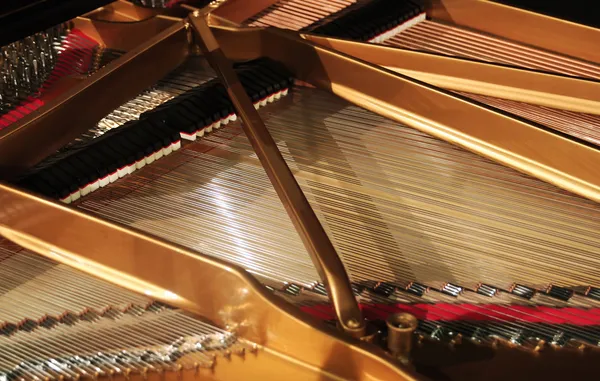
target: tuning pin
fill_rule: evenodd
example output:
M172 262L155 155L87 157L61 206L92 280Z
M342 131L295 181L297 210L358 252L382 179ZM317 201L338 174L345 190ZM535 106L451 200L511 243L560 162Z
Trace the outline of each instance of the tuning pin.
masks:
M106 371L99 367L94 363L90 357L83 356L74 356L70 359L73 363L77 364L78 367L83 368L91 375L93 379L98 379L99 377L103 377L107 376Z
M35 57L31 62L31 73L33 81L33 82L36 86L37 87L41 81L40 80L40 74L38 61Z
M64 366L71 370L75 373L74 380L80 380L81 378L94 379L95 372L90 372L89 367L85 366L81 366L75 361L71 358L67 358L64 363Z
M589 352L593 351L597 353L600 349L596 343L592 344L588 342L580 340L581 339L571 339L568 343L569 347L570 347L579 351L583 353L585 352Z
M17 64L18 60L17 59L19 55L20 51L20 42L18 41L11 44L10 48L9 53L10 62L13 64Z
M207 356L202 356L200 361L195 362L196 367L196 371L199 372L199 369L202 368L208 369L212 369L215 367L216 363L216 357L214 356L211 357Z
M18 62L18 44L13 44L8 51L8 55L9 61L11 64L16 65Z
M31 76L29 63L27 61L25 57L21 56L19 59L19 63L18 67L20 72L19 73L19 79L21 87L25 89L26 91L30 91L31 89Z
M19 370L23 370L25 373L29 373L39 378L38 379L46 381L54 378L52 374L47 373L44 368L45 368L40 362L34 361L21 362L17 367Z
M26 49L27 54L35 54L37 49L36 43L35 42L35 38L32 36L28 36L30 37L25 38L24 43L25 51Z
M233 353L238 356L243 357L245 357L246 351L247 350L243 347L236 347L233 349Z
M80 376L77 372L70 368L69 364L68 364L61 360L60 361L55 359L50 359L45 362L46 368L49 370L53 370L56 372L64 373L60 375L69 378L73 380L78 380Z
M12 69L9 72L10 78L10 82L11 86L14 91L14 95L18 98L19 94L19 83L17 71Z
M55 38L54 33L51 29L49 32L43 34L43 37L42 46L49 64L53 63L56 53L56 49L54 48L54 44Z
M52 46L51 45L51 39L50 35L46 32L43 32L38 35L38 48L39 48L42 55L50 55L51 53Z
M457 345L460 345L462 342L463 336L459 333L458 333L451 338L453 339L450 339L449 344L450 347L453 348Z
M555 334L552 338L551 345L557 347L562 347L568 342L568 338L566 337L564 332L560 331Z
M546 346L546 342L543 340L539 340L535 346L533 350L537 353L541 352L545 347Z
M258 345L254 343L251 343L249 349L252 354L254 354L258 353L258 349L259 349Z

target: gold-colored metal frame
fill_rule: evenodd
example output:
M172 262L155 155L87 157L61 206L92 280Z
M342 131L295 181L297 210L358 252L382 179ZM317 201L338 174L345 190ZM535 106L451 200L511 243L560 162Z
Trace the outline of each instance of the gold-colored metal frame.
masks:
M349 335L360 338L366 335L366 325L350 284L350 281L343 265L334 247L284 159L275 142L252 103L229 61L225 56L214 36L205 18L207 18L196 9L189 18L205 56L223 83L242 121L242 127L306 248L327 290L337 316L338 326Z
M600 201L599 150L543 130L536 125L453 95L424 81L459 90L480 90L488 75L502 73L504 77L483 88L489 96L515 92L519 100L583 111L593 111L599 100L596 82L500 67L493 65L379 47L276 30L238 28L232 25L247 18L246 13L272 4L272 0L256 1L242 11L234 5L242 0L232 0L224 3L215 13L228 19L213 18L213 32L227 57L236 61L266 56L285 63L297 78L330 91L356 104L419 129L594 200ZM102 221L4 185L0 185L0 234L34 251L139 292L151 293L155 298L185 309L262 346L269 360L261 365L266 373L290 369L298 370L289 379L413 379L413 375L403 370L371 346L333 332L264 291L261 285L241 269L117 225ZM184 60L190 53L188 26L185 20L164 16L150 17L133 9L105 10L95 14L103 20L144 20L126 25L140 41L115 38L114 44L128 51L125 55L86 79L66 79L64 85L68 89L53 98L42 108L0 134L0 175L12 174L37 162L88 128L108 112L153 83ZM477 28L465 4L473 5L482 12L488 12L498 6L475 0L442 0L433 2L428 12L439 19ZM586 43L569 47L568 40L597 36L598 32L544 17L544 22L558 23L564 38L559 41L557 51L595 61L599 57L584 54ZM95 37L106 42L114 25L82 18L77 22L88 27ZM87 107L99 92L108 88L113 91L93 108ZM503 18L515 17L513 8L500 12ZM544 42L532 35L528 41L547 48ZM527 21L538 20L539 15L522 13ZM511 38L490 26L486 31ZM442 59L446 67L438 67Z
M600 63L600 50L597 45L600 40L600 30L590 27L497 3L487 0L429 0L427 15L433 19L455 24L541 48L596 63Z
M287 369L286 378L297 380L413 380L413 376L397 366L376 347L331 330L270 293L257 281L241 268L121 226L95 218L69 208L0 184L0 234L18 244L58 262L63 263L134 291L194 313L217 326L230 330L240 337L260 345L261 352L267 352L266 361L259 361L264 368L251 380L280 379L282 369ZM243 368L232 379L248 379Z
M473 29L566 55L580 58L591 62L600 63L600 50L597 45L600 40L600 30L582 25L493 2L489 0L427 0L428 5L426 11L428 18ZM277 0L228 0L215 10L212 14L239 24L250 18L269 6L277 2Z
M98 20L122 22L135 22L153 18L158 13L153 9L140 7L131 2L123 0L118 0L80 16L83 18Z
M235 60L247 60L259 57L269 57L286 65L298 79L328 90L353 103L447 141L454 143L479 154L593 200L600 202L600 150L566 138L541 128L536 124L470 101L423 82L307 41L297 34L289 31L252 28L239 28L220 26L215 28L215 34L227 56Z
M504 65L446 56L400 48L371 44L358 44L352 41L306 34L301 37L319 45L377 65L444 89L474 93L561 109L592 114L600 114L600 82L593 80L506 66Z

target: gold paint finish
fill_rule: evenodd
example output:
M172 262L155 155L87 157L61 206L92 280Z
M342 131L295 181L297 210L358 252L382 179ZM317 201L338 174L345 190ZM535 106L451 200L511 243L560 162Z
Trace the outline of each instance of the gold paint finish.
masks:
M149 40L155 39L162 33L172 27L181 23L179 19L166 16L158 16L139 21L122 23L118 23L107 21L80 17L73 19L73 25L95 40L104 47L128 52L137 48Z
M600 152L596 150L539 128L533 124L457 97L435 87L340 53L302 40L298 35L284 31L261 29L215 27L215 34L225 52L231 59L242 60L265 56L284 63L299 79L328 90L341 97L365 108L467 149L575 193L600 202Z
M600 80L600 65L533 46L525 44L464 27L446 23L442 21L425 20L385 41L384 45L439 54L497 63L509 66L562 74L574 77L588 78Z
M339 335L268 292L260 283L240 268L143 234L84 214L0 184L0 234L25 248L131 290L153 295L156 299L192 312L214 324L234 332L240 337L265 347L283 361L308 369L322 369L338 379L367 380L413 380L412 376L383 358L384 354L368 344ZM280 365L260 364L268 370L272 366L276 369L290 368L290 364Z
M235 72L220 48L204 18L193 15L189 17L207 59L225 86L234 105L243 122L242 127L303 242L323 282L327 288L338 318L338 324L344 332L354 337L362 337L365 333L365 323L355 297L351 288L349 279L343 264L330 240L281 154L276 144L238 79Z
M97 20L101 20L119 22L125 22L138 21L148 19L156 15L157 11L153 9L136 6L131 2L124 0L118 0L97 9L86 14L82 15L82 17Z
M479 94L567 110L592 114L600 114L600 82L555 74L546 73L494 64L404 49L311 35L302 35L305 39L329 48L386 68L442 88Z
M418 320L412 315L408 313L396 313L389 316L386 320L386 324L388 328L387 345L390 352L400 360L405 363L409 361L412 345L414 333L418 325Z
M582 25L484 0L431 0L426 14L432 18L474 29L509 39L593 62L600 63L600 50L598 46L600 39L600 30Z
M205 39L213 36L197 18L194 24L203 33L209 57L215 60L230 91L251 138L256 136L259 157L277 158L277 148L221 54L219 43L230 59L246 59L266 56L285 63L299 79L326 89L351 102L600 202L600 152L539 129L534 125L469 102L401 74L393 73L392 69L438 85L467 91L487 85L482 91L573 108L591 109L597 106L597 83L474 63L467 64L421 55L361 46L328 40L337 51L302 40L300 36L288 32L214 27L218 42ZM335 333L264 290L262 285L240 268L123 227L109 223L0 184L0 234L33 251L139 293L148 294L171 305L183 308L262 346L257 352L219 361L213 369L181 369L165 375L154 374L149 377L188 379L199 376L209 379L271 379L283 374L289 379L328 380L410 380L415 378L386 359L371 346ZM37 162L79 134L104 115L173 69L188 55L187 31L183 20L159 17L129 26L128 33L116 33L110 24L80 18L74 22L104 44L128 50L127 54L82 82L77 78L66 79L65 85L76 84L42 108L0 134L0 174L12 174ZM481 1L440 0L431 12L438 16L496 34L496 28L509 29L495 18L523 26L504 32L508 39L515 36L543 47L559 45L558 51L598 61L598 51L586 50L599 32L519 10L516 18L514 9ZM303 207L304 197L288 197L294 183L284 178L290 172L280 164L265 166L280 194L289 198L284 204L297 224L305 228L303 238L322 273L338 258L332 254L321 259L318 246L332 245L327 238L317 239L321 227ZM406 336L414 330L414 316L393 316L390 321L390 349L402 358L410 349ZM237 24L275 1L262 1L241 4L242 0L225 2L216 12ZM115 21L134 20L142 15L114 10L122 1L95 14L98 18ZM337 285L349 286L342 267L322 277L337 280L328 284L335 303ZM539 25L557 26L559 37L541 36L530 31L537 21ZM347 295L341 291L339 312L359 316ZM473 20L473 7L482 21ZM360 58L388 67L376 67ZM502 78L487 78L502 72Z
M274 4L280 0L227 0L211 13L214 15L221 17L235 23L241 23L265 9Z

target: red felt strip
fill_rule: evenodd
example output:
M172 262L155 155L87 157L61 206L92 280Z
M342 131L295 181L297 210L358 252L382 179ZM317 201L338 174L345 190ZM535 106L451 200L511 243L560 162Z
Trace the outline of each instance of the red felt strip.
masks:
M366 318L376 320L384 320L390 313L405 312L410 313L420 320L437 321L482 321L502 323L509 322L559 324L568 324L580 326L587 326L600 325L600 308L585 309L570 307L559 308L543 306L484 304L460 304L440 303L432 304L421 303L417 304L380 304L370 305L364 304L360 306ZM300 307L303 311L324 320L335 319L335 314L331 305L322 304L318 305Z

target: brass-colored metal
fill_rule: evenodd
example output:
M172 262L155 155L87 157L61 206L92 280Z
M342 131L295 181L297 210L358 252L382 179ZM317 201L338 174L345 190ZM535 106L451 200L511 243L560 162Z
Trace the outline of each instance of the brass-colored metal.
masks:
M432 18L467 27L491 34L563 54L579 58L593 62L600 63L600 50L597 45L600 40L600 30L571 22L531 12L486 0L430 0L430 4L427 10L427 15Z
M433 86L304 40L297 34L287 31L253 28L214 27L215 34L225 54L231 59L244 60L260 57L268 57L284 63L299 79L330 91L355 104L418 129L431 135L458 145L503 164L595 201L600 201L600 151L546 130L540 126L514 117L483 105L476 104Z
M126 52L131 51L139 47L147 41L155 38L162 33L176 25L180 25L181 20L171 17L158 15L150 18L134 22L118 23L81 17L75 18L72 22L74 27L79 29L103 47Z
M157 12L153 9L140 7L133 4L132 2L124 0L117 0L105 6L82 15L83 18L88 18L96 20L101 20L119 22L128 22L145 20L155 16Z
M418 320L412 315L408 313L397 313L389 315L386 320L386 324L388 328L387 344L389 351L403 363L408 363L410 359L410 354L412 349L412 345L414 337L414 333L418 325Z
M353 293L347 273L334 247L281 154L276 144L245 91L230 63L222 52L203 16L196 14L190 16L190 21L198 37L198 41L207 59L224 84L235 107L243 122L242 127L301 238L314 264L328 291L336 312L339 326L345 332L354 337L365 336L365 323L357 301Z
M160 16L156 21L142 21L148 27L146 33L142 33L141 24L122 24L133 28L131 35L141 39L136 42L123 40L114 41L114 46L136 46L118 59L86 78L68 77L54 85L53 92L44 95L45 105L0 132L0 176L8 179L42 160L90 128L109 112L157 81L183 62L188 53L188 39L184 21ZM79 20L79 25L85 26L95 38L108 38L107 23L95 23ZM120 37L127 36L127 32L121 32ZM171 25L165 28L165 23Z
M219 26L238 27L242 27L243 25L239 23L230 20L216 15L216 11L214 11L207 14L206 15L209 25L214 26Z
M143 234L129 228L115 225L4 185L0 184L0 235L30 250L121 286L194 313L220 327L225 327L239 336L262 346L282 360L302 369L304 373L322 371L336 379L369 380L413 380L413 376L385 359L382 352L371 346L328 329L320 323L307 316L294 307L271 294L257 281L242 269L229 264ZM275 369L283 369L281 365L274 364ZM317 379L315 374L308 379Z
M264 290L263 286L241 269L142 234L86 215L0 184L0 234L38 253L128 288L193 312L264 347L248 361L239 358L214 369L199 371L206 379L272 379L282 374L291 379L361 379L368 380L413 379L412 375L394 366L370 347L328 330ZM298 35L277 31L253 31L216 28L217 38L231 57L245 59L267 55L283 62L301 78L364 107L413 126L593 199L599 202L598 151L539 129L535 126L450 95L444 91L340 53L301 40ZM0 171L28 165L44 157L88 127L97 115L103 115L116 104L140 91L180 63L187 54L187 35L183 20L173 20L175 24L86 81L76 84L76 89L49 101L50 108L43 108L18 129L10 128L0 136ZM236 80L228 82L236 104L248 126L256 125L242 88ZM403 338L392 342L390 349L397 354L407 353L406 331L397 327L398 320L391 319L390 334ZM579 99L572 86L565 85L551 93L571 99ZM444 77L419 77L424 74L415 69L405 73L442 85ZM188 371L164 376L191 379L199 374ZM217 44L209 42L206 47L225 63ZM97 105L98 91L119 89L110 93ZM269 1L256 1L253 6L264 8ZM411 330L414 321L407 317L407 329ZM554 98L550 102L571 102L566 99ZM241 21L243 15L232 11L235 16ZM80 19L81 26L93 24ZM133 79L135 83L120 84ZM456 72L450 74L465 79ZM483 75L476 80L485 82ZM535 93L521 96L536 97ZM135 374L133 378L147 378ZM85 109L90 115L81 115ZM394 64L387 68L398 69Z
M600 114L600 82L593 80L583 79L502 65L392 47L312 35L303 35L303 38L318 44L442 88L479 94L567 110L592 114Z
M213 15L221 17L235 23L241 23L277 2L279 0L228 0L222 4L212 12Z
M245 59L268 56L285 63L301 79L332 91L342 97L378 113L403 122L507 165L594 200L600 200L598 168L594 163L598 160L598 151L543 130L532 124L469 102L412 79L305 41L292 32L214 26L226 54L235 59ZM183 20L105 68L14 125L2 131L0 138L0 174L14 174L42 159L76 136L121 102L143 89L182 61L188 51L187 38ZM107 88L113 89L109 96L98 102L98 92ZM65 124L64 120L70 120L73 124ZM158 64L147 65L150 60Z

